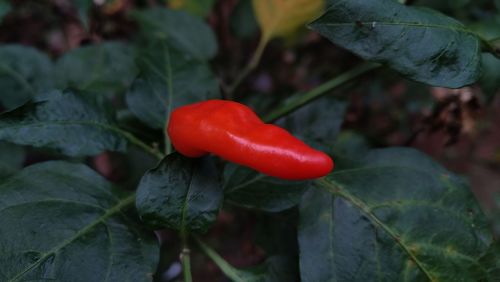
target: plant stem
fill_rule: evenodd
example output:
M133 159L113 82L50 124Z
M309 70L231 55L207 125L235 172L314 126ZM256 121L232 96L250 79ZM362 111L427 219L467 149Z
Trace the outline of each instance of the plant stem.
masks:
M201 249L222 271L227 277L234 281L239 282L244 282L244 280L239 276L238 271L226 261L214 250L200 239L196 237L194 237L194 238Z
M126 131L119 129L115 130L117 131L132 144L142 149L146 152L157 158L159 160L161 160L164 156L160 151L154 148L149 146L136 137L130 133Z
M190 250L187 248L183 248L181 255L181 259L183 270L183 272L184 282L192 282L191 266L190 259Z
M190 259L190 250L188 240L188 233L186 229L182 228L180 232L180 234L182 242L182 251L180 257L182 265L183 271L184 282L192 282L191 266Z
M380 67L382 65L371 63L364 63L330 80L307 92L303 93L298 93L278 108L267 115L262 119L266 122L271 122L295 110L327 93L336 88L370 71Z
M262 36L256 49L251 59L242 71L241 71L233 82L233 83L228 86L226 92L226 96L229 100L233 97L234 92L245 78L257 67L261 59L266 46L270 39L266 36Z

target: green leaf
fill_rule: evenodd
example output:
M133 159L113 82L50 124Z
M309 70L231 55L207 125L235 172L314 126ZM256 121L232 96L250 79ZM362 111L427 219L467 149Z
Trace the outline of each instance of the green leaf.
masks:
M88 97L70 92L54 91L38 97L35 101L30 102L15 110L0 115L0 140L12 142L17 144L51 148L56 149L69 156L75 156L96 155L106 150L111 151L126 151L128 133L121 130L114 124L113 117L106 112L107 106Z
M383 63L394 69L410 79L436 86L456 88L473 83L478 80L480 73L480 59L481 43L477 35L457 21L430 9L411 7L403 5L393 0L376 0L372 1L356 0L339 0L333 2L325 14L311 24L311 28L317 31L334 43L350 51L367 60Z
M8 176L21 168L26 156L25 157L25 152L23 148L19 146L9 143L4 142L0 142L0 179L4 178Z
M0 103L7 109L12 109L21 105L26 102L40 91L44 91L52 87L52 74L53 64L47 55L33 48L19 45L5 45L0 47L0 86L2 90L0 97Z
M225 201L233 205L270 212L279 212L290 208L298 204L302 196L310 185L310 181L287 181L264 175L259 173L254 170L232 164L227 164L224 173L224 187Z
M56 69L55 71L59 88L63 89L69 87L80 90L100 92L108 92L112 93L122 91L129 88L136 76L138 72L134 59L134 49L126 44L118 42L108 42L100 44L82 47L71 51L66 54L56 62Z
M478 281L489 276L479 261L493 241L486 219L465 182L417 151L411 149L395 148L374 151L367 154L359 166L334 172L326 178L317 181L317 189L312 189L305 195L300 207L299 239L301 275L303 281Z
M492 244L486 253L481 257L480 261L481 265L483 265L487 272L489 277L496 278L500 277L500 244L497 240L493 245ZM491 280L489 281L493 281L495 280Z
M122 196L114 191L111 185L95 172L83 165L64 162L47 162L28 167L12 177L0 182L0 248L2 252L0 259L0 281L150 281L157 265L159 248L152 234L148 234L139 228L137 217L127 211L133 206L134 195Z
M2 22L4 17L12 10L10 3L9 3L4 0L0 0L0 23Z
M481 78L480 83L481 87L486 94L490 96L494 96L496 94L500 91L500 60L491 54L482 54L483 75Z
M139 119L151 127L157 129L163 129L172 109L185 105L210 99L220 98L218 83L209 66L205 63L191 59L186 55L178 52L171 48L162 40L156 40L141 50L138 55L138 63L141 68L142 73L141 77L134 82L131 88L126 95L126 101L129 108Z
M279 120L279 124L286 128L295 135L303 136L310 140L319 141L329 141L325 143L330 143L335 140L340 131L344 118L347 107L347 103L331 97L324 97L307 105Z
M495 95L500 89L500 59L495 57L491 54L486 53L481 56L483 69L483 73L479 84L484 92L491 97ZM488 40L492 40L496 38L500 38L500 17L482 21L470 26L470 28L474 30L478 33L482 35L482 37Z
M174 11L162 8L154 8L152 9L134 11L131 15L139 24L144 35L151 39L167 39L170 46L181 52L189 55L198 60L207 60L213 58L217 52L217 43L215 35L209 26L201 19L181 11Z
M216 218L222 203L223 193L217 174L214 162L211 158L193 159L186 158L175 153L165 157L157 167L147 172L143 177L138 188L136 205L142 220L154 228L170 228L183 231L206 232Z

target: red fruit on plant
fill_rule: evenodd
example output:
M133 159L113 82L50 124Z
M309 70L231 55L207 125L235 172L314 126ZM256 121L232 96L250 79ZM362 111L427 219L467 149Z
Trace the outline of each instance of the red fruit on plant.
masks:
M301 180L317 178L324 176L332 171L334 164L331 158L323 152L315 150L280 127L270 124L265 124L251 109L244 105L236 102L220 100L210 100L177 108L172 112L167 131L173 145L179 153L188 157L200 157L207 154L212 153L226 160L252 168L264 174L288 180Z

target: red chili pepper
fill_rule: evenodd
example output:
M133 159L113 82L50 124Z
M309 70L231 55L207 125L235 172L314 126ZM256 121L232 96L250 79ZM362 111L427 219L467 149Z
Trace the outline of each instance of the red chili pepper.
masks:
M222 158L254 169L262 173L279 178L293 180L311 179L324 176L332 170L334 165L332 159L323 152L313 149L280 127L270 124L266 124L249 108L239 103L221 100L209 100L177 108L172 112L167 130L173 145L179 153L189 157L200 157L208 153L212 153Z

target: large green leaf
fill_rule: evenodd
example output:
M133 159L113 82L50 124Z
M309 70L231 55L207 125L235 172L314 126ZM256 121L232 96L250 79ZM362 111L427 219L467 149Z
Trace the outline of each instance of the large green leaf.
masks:
M80 90L104 92L113 92L122 91L128 88L132 83L138 72L134 59L134 50L131 46L118 42L107 42L96 45L86 46L70 51L57 61L55 71L59 88L63 89L69 87Z
M26 156L25 157L25 152L23 148L19 146L9 143L4 142L0 142L0 179L4 178L17 170L21 168Z
M224 187L225 201L231 204L247 208L261 210L269 212L277 212L288 209L298 204L302 196L310 185L309 181L288 181L279 179L261 174L252 169L232 164L227 164L224 173Z
M147 234L138 227L138 218L125 211L133 207L134 195L122 196L114 190L110 184L95 172L83 165L64 162L48 162L29 167L9 178L0 182L0 281L151 281L157 264L159 249L152 235Z
M21 105L37 94L40 91L48 90L52 85L52 74L53 64L47 55L33 48L19 45L5 45L0 47L0 86L1 90L0 99L0 104L7 109L12 109Z
M219 98L219 90L218 83L208 64L195 60L191 59L186 55L178 52L168 46L164 40L157 40L142 49L138 54L138 63L141 68L142 74L140 78L135 81L131 88L127 93L126 98L127 104L130 109L139 119L153 128L158 129L164 128L168 117L172 109L181 106L209 99Z
M473 281L491 278L479 261L492 242L491 234L484 216L465 182L420 153L410 149L395 148L371 151L358 166L334 172L326 178L316 182L318 187L305 195L300 207L299 235L301 275L303 281Z
M174 11L162 8L153 8L146 10L139 10L132 13L133 18L140 24L143 34L150 38L163 39L167 39L170 46L183 53L188 54L194 58L200 60L207 60L212 58L216 55L217 49L217 42L214 34L210 27L199 18L181 11Z
M12 111L0 115L0 140L7 141L18 144L52 148L59 150L63 153L72 156L96 155L106 150L111 151L125 151L129 134L121 130L114 124L112 116L106 111L107 107L105 103L100 103L88 97L70 92L53 91L39 97L35 100L24 105Z
M217 174L214 162L212 158L190 159L175 153L168 156L155 168L147 172L142 179L138 188L136 205L141 218L146 223L156 228L171 228L183 231L205 232L215 220L222 204L223 192Z
M405 6L393 0L337 0L332 2L326 13L310 25L314 29L334 43L349 50L365 59L385 64L411 79L432 85L456 88L473 83L480 77L480 59L481 45L479 37L459 22L440 13L429 9Z

